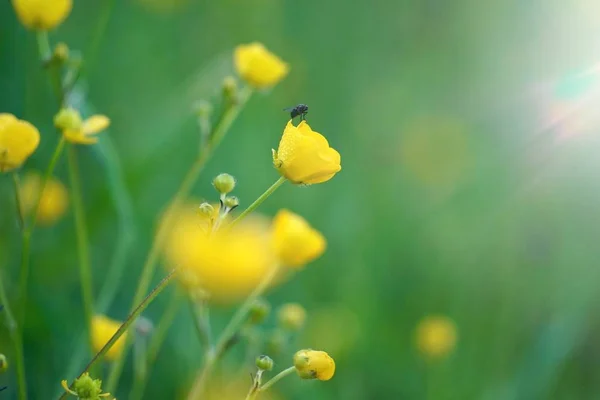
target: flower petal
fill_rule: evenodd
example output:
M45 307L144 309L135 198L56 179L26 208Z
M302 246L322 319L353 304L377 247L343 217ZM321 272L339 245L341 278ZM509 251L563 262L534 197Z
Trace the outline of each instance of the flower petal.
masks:
M110 119L103 115L93 115L84 121L82 128L84 135L91 135L96 134L106 129L110 124Z

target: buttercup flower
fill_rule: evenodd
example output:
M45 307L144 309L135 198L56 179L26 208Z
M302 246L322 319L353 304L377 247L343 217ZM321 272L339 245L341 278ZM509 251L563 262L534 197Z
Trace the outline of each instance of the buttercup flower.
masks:
M287 210L283 209L278 212L274 219L272 224L273 238L273 243L278 257L283 265L293 267L299 267L321 256L326 248L326 240L320 232L311 227L305 219Z
M226 227L211 233L211 224L203 217L198 216L194 206L184 206L180 211L173 210L175 221L166 241L164 252L169 266L178 266L180 279L187 289L202 289L208 294L211 300L222 303L232 302L246 297L275 265L275 258L272 249L268 225L264 220L256 217L246 218L230 229Z
M290 119L284 131L277 151L273 150L273 157L274 165L283 176L292 182L298 184L313 184L325 182L332 178L335 174L341 170L341 158L339 153L331 147L323 135L312 130L306 121L302 121L296 128Z
M53 224L59 220L65 213L67 209L69 201L67 189L59 180L51 177L46 183L45 188L41 196L37 216L37 222L42 225L48 226ZM36 173L28 173L24 178L20 187L20 195L22 203L22 208L25 214L30 214L33 210L39 197L42 184L42 179L40 175Z
M13 6L19 19L23 25L30 29L41 30L51 30L60 24L66 19L70 12L72 7L72 0L12 0Z
M307 349L298 351L293 358L293 363L297 373L302 379L318 379L324 381L330 380L333 376L335 372L335 362L326 352Z
M306 318L306 310L300 304L294 303L288 303L281 306L278 312L278 320L281 327L290 331L296 331L302 328L305 322Z
M37 149L40 139L39 131L30 123L17 119L13 114L4 114L0 113L0 172L5 172L17 168L22 165L29 156Z
M95 315L92 320L92 331L91 333L93 346L95 352L99 352L110 339L114 335L121 325L122 324L103 315ZM106 360L113 360L117 358L124 349L127 333L124 333L112 346L105 355Z
M443 357L452 351L456 345L457 337L457 329L455 324L450 318L443 316L428 316L420 321L416 329L416 345L420 352L429 357L436 358Z
M87 145L97 143L98 139L92 136L106 129L110 124L110 119L103 115L92 115L83 122L79 112L72 108L64 108L54 118L55 126L61 130L66 140L71 143Z
M274 54L267 50L263 44L255 42L244 45L239 45L234 52L234 62L238 74L252 86L258 89L270 87L276 84L287 75L289 68L287 64Z

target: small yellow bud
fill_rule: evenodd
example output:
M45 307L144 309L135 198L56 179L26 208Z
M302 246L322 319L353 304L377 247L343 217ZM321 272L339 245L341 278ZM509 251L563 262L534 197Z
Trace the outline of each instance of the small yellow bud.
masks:
M230 102L235 102L236 97L238 88L236 79L232 76L228 76L224 78L223 83L223 95L226 100Z
M261 370L266 371L271 371L273 367L274 363L272 359L269 356L263 355L256 357L255 363L257 367Z
M278 321L280 326L285 329L289 331L297 331L301 329L305 322L306 318L306 310L300 304L294 303L289 303L281 306L278 312Z
M209 218L213 216L215 211L214 207L209 203L205 202L203 202L199 207L198 212L199 212L201 216L205 217L209 217Z
M213 185L217 191L221 194L227 194L234 190L236 183L235 178L229 174L225 173L222 173L215 177L213 181Z
M237 207L239 204L239 199L235 196L229 196L224 199L223 204L226 208L226 209L230 211Z
M60 42L55 46L53 54L53 59L61 63L63 63L69 59L69 47L64 42Z
M8 369L9 365L6 357L4 354L0 354L0 373L4 372Z
M326 352L308 349L304 350L301 350L296 353L293 358L293 363L299 376L303 379L318 379L324 381L326 381L332 378L335 372L335 362Z
M248 319L251 324L256 325L262 323L266 319L270 312L271 308L270 304L266 301L262 299L257 299L252 305L249 312L249 317Z
M263 44L256 42L237 46L234 52L234 63L238 74L251 86L257 89L263 89L271 87L275 85L287 75L289 71L289 66L277 56L269 51Z
M54 126L62 131L67 130L77 130L81 129L82 123L82 119L80 113L74 108L69 107L67 108L63 108L55 115L54 120Z

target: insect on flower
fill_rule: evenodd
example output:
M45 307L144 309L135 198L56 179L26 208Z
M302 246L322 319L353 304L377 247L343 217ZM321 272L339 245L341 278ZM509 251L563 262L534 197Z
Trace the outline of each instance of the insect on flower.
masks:
M305 119L305 116L308 112L308 106L305 104L299 104L293 107L286 108L282 111L290 112L290 115L292 119L296 117L296 116L300 116L301 121Z

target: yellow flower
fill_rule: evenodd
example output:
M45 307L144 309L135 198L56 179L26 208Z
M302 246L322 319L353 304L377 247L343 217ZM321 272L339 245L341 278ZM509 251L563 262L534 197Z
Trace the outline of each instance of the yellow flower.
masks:
M255 42L244 45L239 45L234 52L234 61L238 74L252 86L258 89L270 87L276 84L287 75L289 68L287 64L274 54L269 51L262 43Z
M23 25L30 29L41 30L51 30L60 24L66 19L70 12L72 7L72 0L12 0L13 6L19 19Z
M330 380L333 376L335 372L335 362L326 352L308 349L304 350L301 350L296 353L293 358L293 363L297 373L303 379L318 379L324 381Z
M304 218L287 210L283 209L278 212L273 221L272 227L274 248L280 261L283 265L293 267L299 267L321 256L325 250L326 246L326 240L320 232L311 227Z
M92 115L83 122L79 112L72 108L64 108L54 117L54 122L57 128L61 129L64 137L69 143L88 145L97 143L98 139L92 136L106 129L110 124L110 119L103 115Z
M0 172L5 172L17 168L22 165L25 161L38 147L40 139L39 131L32 125L26 121L20 120L11 114L4 114L0 113Z
M268 226L261 218L246 218L232 228L225 226L211 234L211 222L207 223L206 217L199 217L195 210L198 206L185 206L178 210L171 210L174 219L173 226L168 235L164 251L169 266L178 266L181 282L189 289L202 289L216 302L225 303L239 300L246 297L275 265L275 259L272 248Z
M64 185L57 179L50 177L40 198L37 218L37 222L42 225L49 226L56 222L64 215L69 203L68 193ZM25 214L32 213L40 194L42 179L38 173L28 173L24 178L21 184L20 193L22 203L22 207Z
M305 322L306 318L306 311L303 306L297 303L288 303L281 306L278 312L278 319L280 326L288 330L292 331L296 331L302 328Z
M457 329L455 324L450 318L443 316L428 316L420 321L416 329L416 345L420 352L426 356L433 358L440 358L450 353L455 348L457 340Z
M296 128L290 119L284 131L277 151L273 150L273 157L274 165L284 177L296 184L312 184L325 182L332 178L335 174L341 170L341 158L339 153L334 149L330 147L328 142L324 136L312 130L306 121L302 121Z
M103 315L95 315L92 320L92 341L95 352L99 352L117 331L121 325L121 322L113 320ZM124 349L127 333L124 333L112 346L105 355L106 360L113 360L117 358Z

